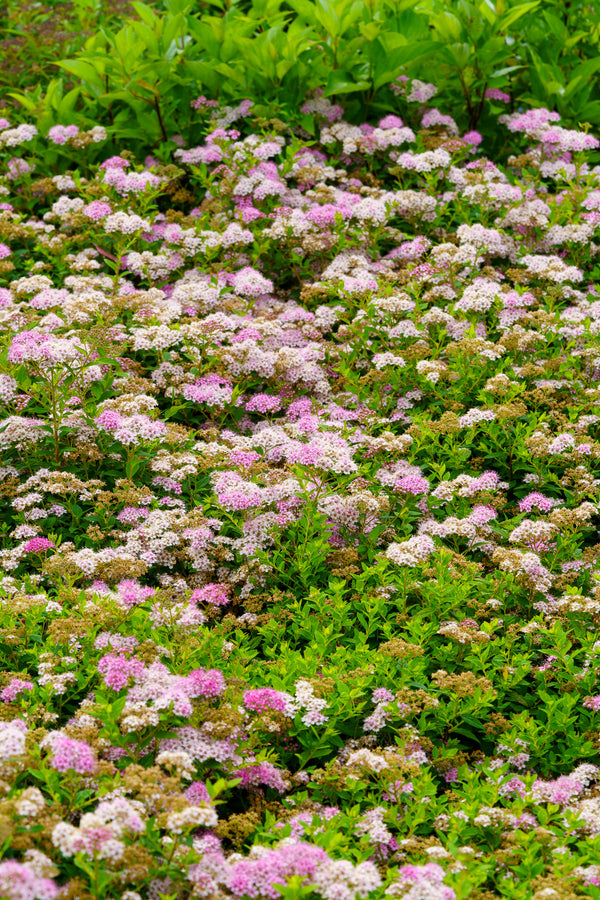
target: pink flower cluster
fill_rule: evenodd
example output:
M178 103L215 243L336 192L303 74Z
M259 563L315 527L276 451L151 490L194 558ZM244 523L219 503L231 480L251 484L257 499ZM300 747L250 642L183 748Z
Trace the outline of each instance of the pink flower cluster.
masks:
M0 692L0 699L5 703L11 703L15 701L19 695L27 691L33 690L34 686L33 682L23 679L17 678L13 678L4 689Z
M5 900L53 900L58 894L58 888L50 878L42 877L36 874L29 865L20 863L15 860L10 859L0 862L0 896Z
M195 590L192 594L191 598L191 602L195 603L204 602L217 606L222 606L227 605L230 601L230 589L228 585L217 583L209 583L203 587Z
M72 771L82 775L88 775L93 774L97 766L96 756L87 742L73 739L61 734L50 734L48 742L51 748L52 755L50 762L52 768L62 773Z
M271 688L259 688L246 691L243 695L243 703L246 708L252 710L259 712L263 712L269 709L281 712L285 711L288 705L288 699L285 694Z

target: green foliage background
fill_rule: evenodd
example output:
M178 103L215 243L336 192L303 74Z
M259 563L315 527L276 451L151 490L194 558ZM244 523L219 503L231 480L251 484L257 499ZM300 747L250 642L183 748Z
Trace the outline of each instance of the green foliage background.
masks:
M494 121L501 105L485 99L485 91L493 87L510 94L512 107L544 106L559 112L568 125L600 125L600 97L597 75L600 64L600 9L580 0L474 0L201 0L159 0L155 3L90 0L25 4L11 0L0 11L5 63L0 78L0 97L24 119L36 118L42 133L55 124L106 125L118 147L150 151L179 133L188 141L200 140L203 128L189 102L200 94L229 104L250 97L266 116L281 116L288 122L302 117L299 108L306 95L317 89L343 104L349 121L373 120L397 107L389 86L401 73L436 83L439 90L436 102L464 128L478 129L494 144Z

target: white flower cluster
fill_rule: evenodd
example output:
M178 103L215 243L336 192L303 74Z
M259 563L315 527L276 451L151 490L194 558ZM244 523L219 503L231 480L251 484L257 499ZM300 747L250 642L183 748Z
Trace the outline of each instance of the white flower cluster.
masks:
M538 278L544 278L556 283L562 283L566 281L581 282L583 279L583 274L581 270L574 266L567 265L560 257L554 256L539 255L525 255L519 261L520 264L526 266L528 273L532 276Z
M313 685L307 681L302 679L295 682L295 696L290 698L286 711L286 715L294 715L299 712L303 712L301 722L307 726L324 724L328 720L328 716L324 715L322 711L327 708L328 704L325 700L316 696Z
M432 538L425 534L420 534L402 542L389 544L385 554L388 559L397 565L404 565L413 567L425 562L434 550L435 546Z

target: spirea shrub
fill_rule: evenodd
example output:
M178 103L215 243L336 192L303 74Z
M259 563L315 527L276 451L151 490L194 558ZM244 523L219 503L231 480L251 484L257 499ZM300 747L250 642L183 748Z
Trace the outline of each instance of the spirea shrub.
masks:
M486 145L432 105L432 85L400 81L398 112L372 125L347 123L343 109L321 97L305 101L318 126L316 140L300 129L253 118L250 102L233 112L207 106L213 125L201 146L181 147L169 163L102 154L103 134L5 123L0 133L0 648L0 897L5 900L224 900L399 898L407 900L547 900L600 895L600 542L599 268L600 176L594 135L566 128L544 108L500 116L511 156L503 168L486 156ZM57 175L45 153L50 145L72 167Z

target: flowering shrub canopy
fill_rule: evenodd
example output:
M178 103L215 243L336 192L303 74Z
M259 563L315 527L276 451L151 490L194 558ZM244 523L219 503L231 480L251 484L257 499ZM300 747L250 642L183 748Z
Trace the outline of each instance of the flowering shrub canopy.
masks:
M0 636L3 665L0 674L0 899L5 900L135 900L314 897L332 900L390 896L418 900L600 897L600 642L599 462L600 458L598 239L600 200L599 140L543 108L500 115L511 155L503 166L486 155L486 143L432 103L434 86L406 78L396 81L397 109L373 125L348 122L343 107L318 94L304 101L317 133L253 117L251 102L230 109L197 100L210 125L204 142L179 148L169 163L104 153L103 129L4 123L0 135ZM56 174L45 155L81 154L81 166Z

